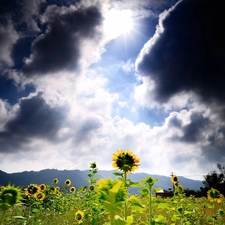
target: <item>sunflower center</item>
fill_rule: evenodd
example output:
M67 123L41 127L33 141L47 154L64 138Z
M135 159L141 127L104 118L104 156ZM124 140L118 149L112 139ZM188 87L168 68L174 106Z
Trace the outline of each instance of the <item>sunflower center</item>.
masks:
M76 216L77 220L81 220L82 219L82 215L78 213Z
M128 154L122 153L123 154L119 155L116 163L118 167L126 170L126 171L131 169L131 168L135 162L134 161L133 157L132 156ZM129 167L127 168L124 167Z

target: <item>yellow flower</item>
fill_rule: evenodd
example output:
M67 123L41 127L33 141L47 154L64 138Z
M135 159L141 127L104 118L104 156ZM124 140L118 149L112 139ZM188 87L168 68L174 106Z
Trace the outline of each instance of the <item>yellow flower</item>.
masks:
M178 177L175 175L174 174L171 178L171 182L175 185L178 183Z
M67 179L65 182L65 184L66 186L70 186L71 184L71 180Z
M58 193L60 191L60 187L58 186L56 186L55 189Z
M224 197L219 191L213 188L212 187L209 191L208 189L207 196L207 197L210 202L215 202L213 201L220 203L223 201Z
M95 186L93 185L91 185L88 187L89 191L94 191L95 190Z
M56 195L59 197L63 196L62 195L62 193L60 192L56 192Z
M135 154L128 150L126 150L120 149L122 150L117 150L117 152L113 154L112 161L113 161L112 166L114 168L119 169L117 170L122 170L123 172L128 173L133 172L138 169L139 164L140 160L141 159L137 158Z
M34 197L41 191L40 187L36 184L31 184L26 188L25 189L25 195L29 197L34 196Z
M37 194L35 198L36 198L36 200L40 201L44 200L45 196L46 195L42 192L41 192Z
M42 192L46 190L46 185L44 184L43 184L39 185L39 186Z
M0 186L0 191L6 188L5 187L5 186Z
M87 186L82 186L81 189L82 192L85 193L87 189Z
M84 216L84 212L79 210L75 213L75 218L76 220L79 224L83 222Z
M75 193L76 191L76 189L73 185L71 188L70 186L70 191L71 193Z
M218 203L222 203L223 199L224 201L224 197L221 193L220 196L217 200Z
M59 181L58 178L55 178L53 182L55 183L53 184L58 184Z

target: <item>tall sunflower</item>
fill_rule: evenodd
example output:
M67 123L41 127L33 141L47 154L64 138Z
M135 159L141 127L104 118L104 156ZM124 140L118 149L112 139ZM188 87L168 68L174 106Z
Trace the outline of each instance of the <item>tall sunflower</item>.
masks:
M9 206L9 207L14 205L20 201L21 200L22 200L21 192L20 188L15 187L10 185L7 186L3 189L2 190L0 193L0 202L5 204Z
M122 150L117 150L117 152L113 154L112 160L113 161L112 166L112 167L122 171L126 173L135 172L133 171L137 170L139 165L140 159L136 157L136 155L130 151L129 150L125 150L121 149Z
M172 184L176 186L178 183L178 177L175 175L174 174L171 178L171 182L174 183Z

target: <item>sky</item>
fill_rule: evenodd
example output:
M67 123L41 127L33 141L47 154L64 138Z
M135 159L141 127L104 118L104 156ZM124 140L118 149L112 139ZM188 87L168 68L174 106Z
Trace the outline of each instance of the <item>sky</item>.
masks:
M88 169L91 162L96 162L100 170L112 170L112 154L121 149L128 149L140 157L140 166L137 172L170 176L172 172L177 175L202 180L204 175L215 169L217 163L224 164L225 150L225 36L223 30L225 18L221 1L199 0L73 0L1 0L0 5L0 170L8 173L55 168L61 170Z

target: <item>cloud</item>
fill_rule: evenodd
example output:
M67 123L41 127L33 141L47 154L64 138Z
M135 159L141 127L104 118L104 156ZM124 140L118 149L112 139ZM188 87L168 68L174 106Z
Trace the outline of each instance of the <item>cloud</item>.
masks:
M1 16L0 19L0 23L2 22L4 25L4 22L9 20L10 19L13 23L15 27L16 30L20 30L20 33L28 35L33 35L38 32L40 31L38 24L39 20L39 13L41 9L41 6L44 6L45 0L2 0L0 4L0 12Z
M101 39L101 34L98 28L102 22L102 16L100 10L95 6L90 6L86 8L64 8L66 7L59 8L56 6L50 6L47 10L44 16L44 21L47 26L46 33L36 38L32 45L32 53L30 57L25 60L25 64L22 70L26 76L30 76L36 74L42 75L48 73L52 73L65 70L70 71L75 70L79 70L80 63L80 59L84 45L83 46L83 41Z
M179 0L169 0L171 1L165 0L141 0L137 1L135 0L131 0L128 2L124 0L113 0L111 3L113 7L117 8L121 10L132 10L133 15L137 18L139 19L141 18L152 17L156 18L161 12L165 10L165 8L168 8L177 2Z
M222 29L225 18L222 5L218 2L216 5L213 1L194 0L184 0L179 2L174 6L160 15L158 26L154 36L145 44L138 57L136 63L136 67L141 76L151 81L153 87L150 92L159 103L165 103L172 97L182 92L195 92L206 104L215 101L219 103L224 103L225 98L224 79L225 68L224 63L224 53L225 49L224 44L225 35Z
M12 58L11 54L12 54L13 47L16 43L19 38L19 35L14 28L12 23L11 21L7 21L9 22L5 25L0 24L0 67L2 67L3 69L4 65L6 65L10 67L14 65Z
M0 134L1 152L9 152L18 151L22 150L22 146L27 143L34 138L50 140L54 139L58 131L61 127L66 115L66 108L53 107L46 103L46 101L42 98L41 93L37 95L29 98L22 99L17 107L18 108L15 113L14 118L9 119L5 125L3 130Z

